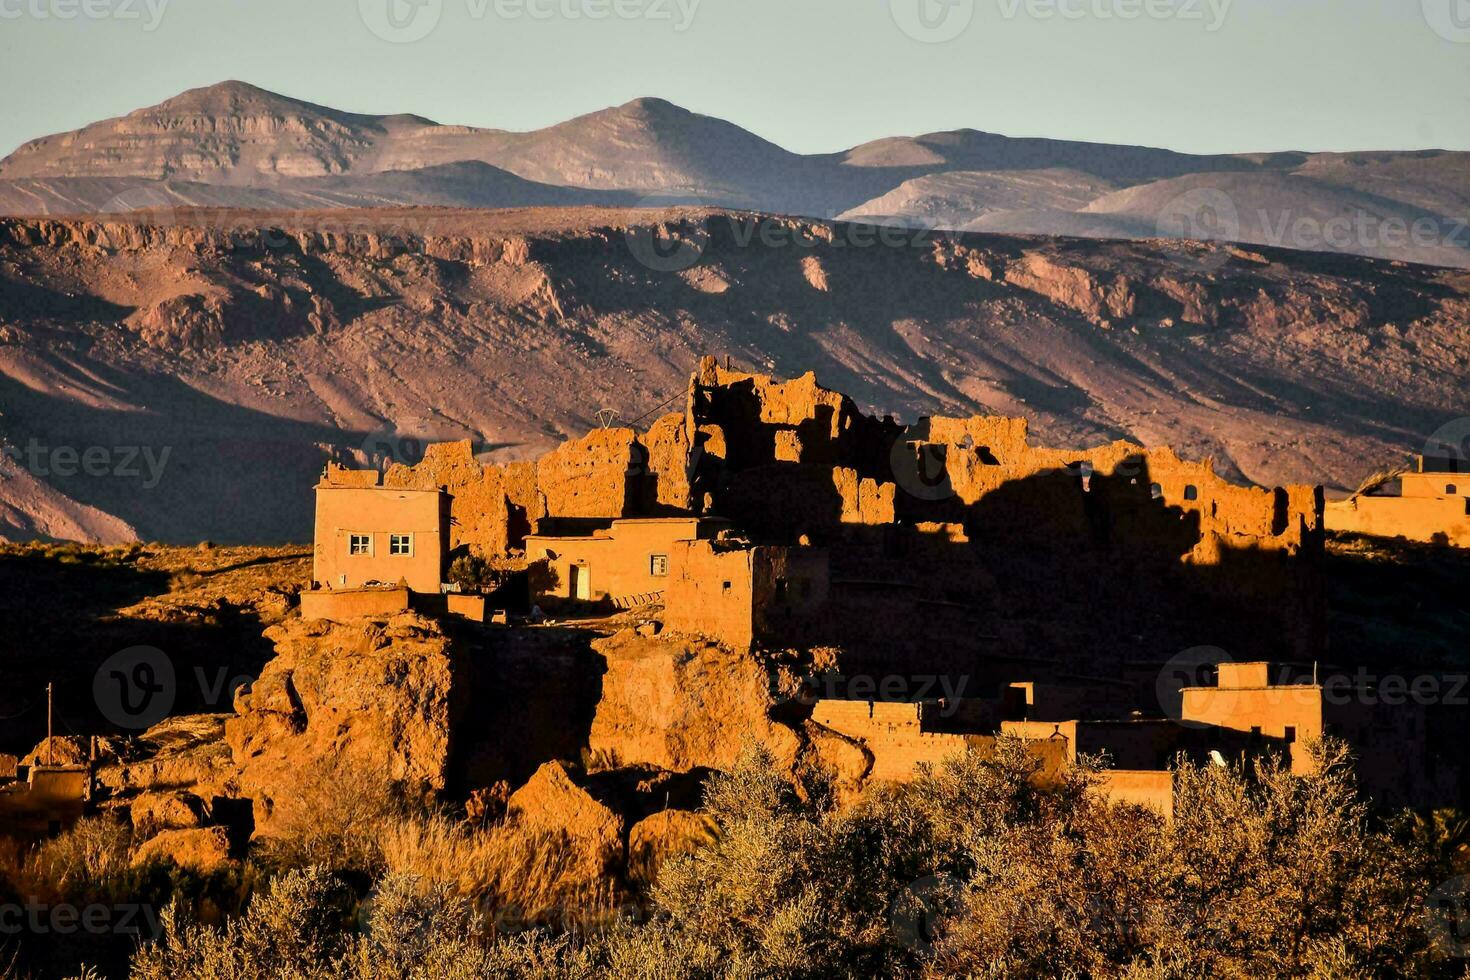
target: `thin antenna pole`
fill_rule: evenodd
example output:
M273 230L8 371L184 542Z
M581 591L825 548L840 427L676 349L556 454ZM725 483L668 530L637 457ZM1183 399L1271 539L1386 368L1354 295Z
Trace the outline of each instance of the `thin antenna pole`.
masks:
M53 684L48 681L47 688L47 750L46 754L48 767L54 766L53 725Z

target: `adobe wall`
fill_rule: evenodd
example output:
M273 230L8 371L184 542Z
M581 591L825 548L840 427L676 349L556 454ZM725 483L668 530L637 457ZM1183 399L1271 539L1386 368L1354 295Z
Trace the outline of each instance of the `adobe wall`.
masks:
M660 417L643 435L627 428L597 429L535 460L498 464L485 464L475 458L470 440L428 446L423 460L414 467L395 463L384 476L384 486L425 488L444 487L452 497L449 550L465 547L484 555L504 555L521 549L538 520L549 517L614 519L691 511L689 472L690 443L681 414Z
M1428 543L1438 541L1464 548L1470 548L1470 499L1462 497L1409 496L1407 478L1414 474L1405 474L1405 496L1362 496L1329 504L1326 508L1326 525L1330 530L1384 537L1397 537ZM1455 478L1454 474L1427 474L1437 478L1436 483ZM1470 485L1470 475L1459 477L1465 485Z
M437 594L443 581L444 563L443 511L447 505L442 494L434 490L383 488L359 484L338 485L325 482L317 487L312 580L327 588L358 588L370 582L394 584L405 580L414 591ZM412 533L412 554L391 555L390 534ZM356 556L349 551L350 537L356 533L370 537L371 553ZM360 480L359 474L347 475L346 471L329 470L327 479Z
M769 646L796 645L808 635L809 629L826 607L830 588L828 551L819 548L759 546L753 549L751 564L753 583L753 628L755 637Z
M707 637L735 650L749 649L755 638L754 614L755 590L751 551L742 548L722 549L707 541L690 541L671 544L670 573L665 594L664 628L674 632Z
M1183 720L1217 726L1239 732L1251 732L1258 729L1260 734L1271 739L1286 739L1288 726L1295 730L1290 748L1293 772L1311 772L1312 764L1306 750L1307 743L1321 738L1324 733L1324 705L1322 688L1311 685L1278 685L1251 688L1187 687L1181 690L1182 699L1181 716Z
M811 374L789 381L728 370L707 357L693 376L683 412L658 419L642 434L629 429L600 429L535 461L497 466L474 461L469 443L433 447L418 467L393 467L388 485L448 487L453 520L448 546L498 555L521 549L536 522L548 518L610 519L680 513L713 513L729 519L756 544L794 545L801 538L831 550L832 580L888 580L909 594L885 594L881 630L868 629L855 639L874 644L879 633L898 637L893 656L953 652L955 657L1012 658L1076 650L1072 672L1111 673L1128 657L1161 657L1206 642L1245 656L1320 657L1325 618L1321 492L1315 487L1235 487L1217 476L1209 462L1185 462L1167 449L1148 449L1123 441L1079 451L1031 446L1024 418L926 418L908 428L863 414L849 397L820 387ZM932 636L944 616L970 624L960 641ZM862 600L834 584L831 605L863 612ZM746 628L726 624L718 632L743 637Z
M1429 471L1406 473L1400 475L1401 493L1403 497L1423 498L1440 497L1470 497L1470 473Z
M590 577L591 600L630 600L666 592L672 573L674 547L678 542L695 538L701 531L699 518L691 517L683 519L619 520L608 530L586 537L551 537L535 535L526 538L526 554L529 561L545 560L552 574L534 588L538 598L571 598L571 566L580 565ZM655 575L652 558L657 555L668 556L670 574Z
M879 702L824 699L815 703L811 717L814 722L861 743L873 760L868 777L877 780L905 781L912 779L919 764L937 765L948 758L974 748L985 754L993 753L995 736L926 731L923 722L924 705L920 703ZM1028 749L1043 763L1036 779L1043 784L1053 783L1068 760L1065 744L1061 740L1028 742Z
M533 563L544 563L545 572L532 574L532 601L573 599L573 567L578 566L576 576L579 583L583 575L588 576L585 591L578 587L587 601L598 602L610 598L611 578L607 558L613 547L612 539L604 537L580 537L546 538L531 535L525 542L527 561Z
M1172 820L1174 801L1174 786L1173 773L1166 770L1115 770L1102 771L1098 783L1092 788L1095 793L1113 803L1126 803L1146 808L1158 814L1167 821Z
M451 614L476 622L484 623L486 616L486 601L483 595L447 593L446 598L447 611Z
M545 516L544 506L536 485L536 466L534 462L518 462L501 465L486 465L475 459L471 442L466 440L427 446L424 459L414 467L396 463L384 474L383 484L390 487L445 488L451 496L449 538L446 546L450 551L470 545L484 555L502 555L521 547L535 520Z
M341 621L362 617L381 617L394 615L409 610L409 589L397 588L393 589L350 589L305 591L300 594L300 611L303 619L322 619Z
M982 737L920 731L920 704L829 700L819 700L813 707L812 720L825 727L860 742L873 758L869 777L876 780L905 781L911 779L918 764L936 765L948 757L963 754L969 742Z

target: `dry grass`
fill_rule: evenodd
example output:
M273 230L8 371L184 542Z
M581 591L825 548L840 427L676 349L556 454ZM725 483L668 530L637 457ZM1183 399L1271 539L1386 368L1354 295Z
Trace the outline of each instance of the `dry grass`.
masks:
M604 878L589 878L586 866L562 834L537 833L505 820L480 829L398 797L385 772L335 760L318 764L304 772L296 798L278 816L260 856L277 869L318 866L372 876L399 875L417 878L425 888L447 886L498 922L549 923L572 928L614 906L614 887Z
M613 888L605 879L589 880L577 854L563 835L531 832L509 822L477 830L441 815L406 819L384 826L379 840L387 873L415 877L427 888L445 885L491 917L498 926L548 923L565 929L595 919L615 906Z
M1407 472L1406 468L1401 467L1394 469L1377 471L1364 478L1348 499L1354 499L1372 494L1381 489L1388 484L1398 479Z

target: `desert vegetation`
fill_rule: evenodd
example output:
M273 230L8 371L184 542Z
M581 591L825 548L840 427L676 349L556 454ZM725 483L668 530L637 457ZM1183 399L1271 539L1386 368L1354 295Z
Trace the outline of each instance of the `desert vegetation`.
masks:
M520 831L513 814L475 827L454 817L327 779L316 782L319 800L229 880L201 881L127 865L125 831L95 819L5 864L7 891L23 895L44 880L57 898L151 893L160 899L156 938L140 942L116 973L144 980L171 978L686 977L1241 977L1467 977L1461 906L1470 828L1452 813L1375 817L1360 799L1344 747L1321 745L1319 772L1301 776L1270 760L1247 767L1180 763L1174 820L1089 793L1095 767L1087 762L1046 781L1022 744L1003 739L992 758L971 753L924 772L910 784L875 787L856 803L839 808L817 780L801 787L782 780L765 751L753 745L730 771L710 777L703 808L711 832L662 865L651 884L588 880L563 839Z

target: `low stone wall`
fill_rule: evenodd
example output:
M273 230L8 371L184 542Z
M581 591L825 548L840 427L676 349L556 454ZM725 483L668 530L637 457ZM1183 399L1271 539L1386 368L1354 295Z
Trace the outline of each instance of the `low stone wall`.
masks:
M1172 820L1174 795L1173 784L1173 773L1165 770L1107 770L1100 774L1101 782L1094 786L1093 791L1114 803L1127 803L1150 809L1167 820Z
M475 595L450 593L446 596L448 613L455 615L477 622L484 622L486 605L485 597L481 595Z
M1385 537L1402 537L1414 541L1431 542L1442 539L1445 543L1464 548L1470 548L1470 500L1462 497L1381 497L1364 496L1352 500L1330 503L1325 510L1325 523L1329 530Z
M325 619L338 621L370 616L390 616L409 610L409 590L404 588L387 589L323 590L304 592L300 594L301 615L305 619Z

